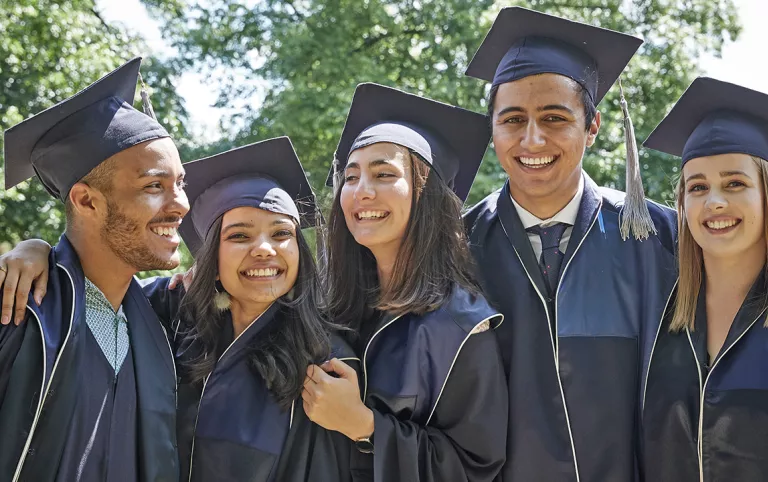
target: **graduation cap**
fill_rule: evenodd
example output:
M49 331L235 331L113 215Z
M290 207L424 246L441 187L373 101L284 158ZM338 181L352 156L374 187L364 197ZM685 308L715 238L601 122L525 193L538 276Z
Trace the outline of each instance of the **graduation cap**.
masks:
M576 81L588 92L595 106L599 104L643 42L640 38L519 7L506 7L501 10L466 71L467 75L491 82L496 86L534 75L548 73L563 75ZM626 240L632 232L637 240L645 239L656 230L645 202L634 130L622 88L620 100L625 123L625 142L627 147L626 198L620 214L622 238Z
M542 73L553 73L563 75L576 81L588 91L594 103L598 105L643 42L640 38L519 7L506 7L501 10L466 71L469 76L492 82L494 86Z
M169 137L167 131L153 118L132 108L141 62L138 56L73 96L40 113L6 130L4 135L5 187L9 189L37 174L47 191L64 202L70 189L100 163L117 153L136 145L154 139Z
M730 153L742 153L768 160L768 94L756 91L734 84L700 76L689 87L644 143L646 147L682 158L682 165L695 158Z
M418 154L457 195L462 201L466 199L491 137L488 118L481 114L374 83L364 83L357 86L326 184L332 187L334 174L343 172L352 151L377 143L384 142L398 144Z
M312 227L316 222L316 212L315 197L301 164L288 137L278 137L227 151L210 157L185 164L186 193L191 207L187 218L192 220L180 225L180 233L193 256L200 247L214 222L226 212L238 207L253 207L290 216L303 228Z

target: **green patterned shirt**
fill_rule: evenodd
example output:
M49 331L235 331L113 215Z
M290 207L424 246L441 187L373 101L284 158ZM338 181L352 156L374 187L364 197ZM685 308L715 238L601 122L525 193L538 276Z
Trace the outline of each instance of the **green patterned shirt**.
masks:
M101 291L86 277L85 282L86 318L86 322L91 332L98 343L104 355L117 375L127 355L130 342L129 341L127 320L121 305L116 313L109 302Z

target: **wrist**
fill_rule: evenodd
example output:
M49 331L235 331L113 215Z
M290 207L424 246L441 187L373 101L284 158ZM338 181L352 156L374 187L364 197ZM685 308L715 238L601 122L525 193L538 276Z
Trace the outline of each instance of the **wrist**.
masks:
M352 427L348 431L345 435L350 439L354 441L369 438L374 434L374 414L369 408L363 405L357 423Z

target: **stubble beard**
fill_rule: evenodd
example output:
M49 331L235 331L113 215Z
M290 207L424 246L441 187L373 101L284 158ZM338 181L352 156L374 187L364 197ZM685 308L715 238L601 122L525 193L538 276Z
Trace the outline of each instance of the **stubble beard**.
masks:
M137 272L153 270L167 270L176 268L179 264L177 259L170 258L164 259L155 254L149 247L145 238L143 227L122 212L117 205L108 199L107 204L107 218L101 230L101 237L103 241L116 256L126 264L135 268Z

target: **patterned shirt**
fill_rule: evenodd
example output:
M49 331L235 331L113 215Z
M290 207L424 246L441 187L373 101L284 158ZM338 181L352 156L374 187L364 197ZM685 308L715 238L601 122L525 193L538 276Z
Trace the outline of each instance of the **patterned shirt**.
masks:
M127 355L130 342L129 341L127 320L121 305L116 313L111 305L99 288L86 278L85 285L86 323L97 341L104 355L117 375Z

